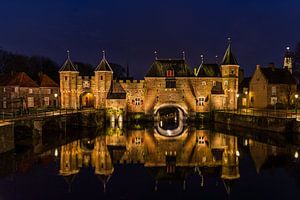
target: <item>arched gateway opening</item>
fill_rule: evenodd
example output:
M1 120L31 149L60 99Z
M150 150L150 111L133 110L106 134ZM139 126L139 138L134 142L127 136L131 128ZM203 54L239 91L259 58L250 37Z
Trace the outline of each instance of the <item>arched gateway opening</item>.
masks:
M80 107L83 108L94 107L94 97L93 93L87 92L85 92L81 94L80 97Z
M155 118L156 118L155 122L156 122L155 126L158 133L164 136L170 137L174 137L179 135L183 133L185 124L186 116L187 115L184 111L183 108L180 107L175 104L166 104L168 105L160 106L155 112Z

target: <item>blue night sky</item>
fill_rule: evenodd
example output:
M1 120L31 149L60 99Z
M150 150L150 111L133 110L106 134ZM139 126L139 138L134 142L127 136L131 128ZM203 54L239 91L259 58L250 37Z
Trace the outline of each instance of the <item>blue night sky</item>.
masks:
M52 58L59 64L63 63L66 57L66 50L70 48L72 60L85 62L95 65L99 62L101 50L106 49L108 61L125 65L129 63L131 74L141 79L155 58L153 53L156 49L160 58L176 58L181 57L181 52L185 50L187 61L192 68L200 64L200 55L204 54L205 62L215 62L215 55L222 59L227 43L227 37L231 37L233 50L242 68L250 75L255 68L256 64L266 65L270 62L274 62L278 66L282 66L282 59L286 46L294 47L300 39L300 0L274 0L270 1L258 0L245 1L239 0L209 0L205 1L179 0L153 0L149 1L135 0L84 0L80 1L70 0L46 0L40 1L26 0L1 0L0 21L1 26L0 33L0 45L2 49L26 55L40 55Z

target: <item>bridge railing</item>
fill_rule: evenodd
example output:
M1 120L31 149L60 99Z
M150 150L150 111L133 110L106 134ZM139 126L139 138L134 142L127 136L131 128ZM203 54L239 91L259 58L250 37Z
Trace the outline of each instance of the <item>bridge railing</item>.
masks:
M32 118L41 117L53 116L64 115L72 114L82 112L89 112L93 111L91 109L87 110L68 109L30 109L32 110L14 111L4 111L0 112L0 120L7 121L12 121L20 119Z
M219 110L216 112L224 112L237 114L242 115L257 116L261 116L277 118L297 118L298 114L300 117L300 112L299 114L294 110L279 110L261 109L254 109L250 108L252 109L245 109L227 110Z

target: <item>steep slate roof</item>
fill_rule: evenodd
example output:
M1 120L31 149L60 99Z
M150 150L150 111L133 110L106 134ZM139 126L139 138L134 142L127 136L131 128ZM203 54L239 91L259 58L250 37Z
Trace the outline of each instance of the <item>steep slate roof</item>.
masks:
M109 71L113 72L112 67L111 69L110 65L105 58L104 56L98 65L95 69L95 71Z
M2 75L2 78L0 78L0 84L3 86L11 86L28 87L39 87L37 83L30 78L25 72L17 72L11 75Z
M59 71L59 72L64 71L78 71L76 67L72 62L70 58L68 57L67 59Z
M198 72L197 76L200 77L221 77L221 73L220 68L218 64L205 64L203 62L200 66L199 72Z
M263 74L268 81L268 83L275 84L296 84L296 80L295 79L289 71L289 70L282 68L273 68L269 67L263 68L261 67L260 69Z
M40 87L59 87L58 84L47 75L46 74L43 74L39 75L39 83Z
M110 91L108 95L108 99L126 99L126 92L123 88L119 82L113 82L111 85Z
M231 47L231 45L229 44L227 49L225 53L222 61L222 65L238 65L238 63L235 57L232 52Z
M154 61L154 62L147 73L145 77L165 77L168 69L174 69L174 73L175 77L187 77L192 76L192 74L184 59L159 59L157 60Z

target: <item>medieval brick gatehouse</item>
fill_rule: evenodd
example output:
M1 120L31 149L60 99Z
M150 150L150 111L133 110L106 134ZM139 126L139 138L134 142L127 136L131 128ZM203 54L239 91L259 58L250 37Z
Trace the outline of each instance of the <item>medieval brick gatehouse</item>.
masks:
M239 67L229 44L221 64L222 65L201 63L199 67L191 71L185 59L155 59L143 80L113 80L113 71L104 54L102 59L96 68L92 77L81 77L77 68L73 64L69 56L59 71L60 81L61 107L68 109L78 109L84 107L92 107L98 109L103 108L118 111L138 113L153 114L160 108L167 106L174 106L179 108L187 114L194 114L198 112L207 112L217 109L236 109L237 105L238 79Z

